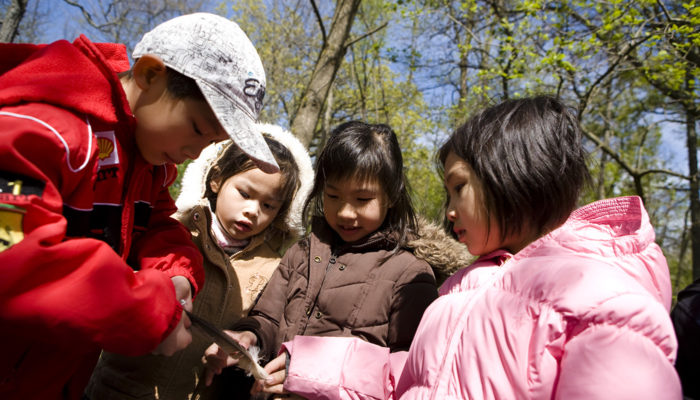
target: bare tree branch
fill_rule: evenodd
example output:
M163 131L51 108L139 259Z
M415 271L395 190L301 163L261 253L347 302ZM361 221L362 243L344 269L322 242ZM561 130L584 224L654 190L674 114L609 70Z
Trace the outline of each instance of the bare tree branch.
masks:
M671 170L663 169L647 169L649 170L645 170L638 173L638 176L642 177L649 174L663 174L676 177L687 180L690 180L690 177L686 175L681 174Z
M672 17L669 12L665 5L661 0L657 0L657 4L659 5L665 16L667 20L671 23L677 24L680 25L685 25L689 23L689 21L686 21Z
M322 37L322 41L325 47L325 44L327 40L327 36L323 21L317 6L315 0L310 0L312 7L321 31Z
M80 4L75 1L71 0L64 0L65 3L79 9L85 18L89 25L97 29L101 29L105 26L103 25L97 24L94 20L90 12L89 12Z
M469 27L457 19L452 15L446 12L446 16L455 23L461 26L469 35L475 42L478 46L478 47L482 47L483 44L480 42L478 38Z
M351 46L355 43L371 35L384 28L388 25L388 22L385 22L385 23L374 29L356 38L353 38L348 41L344 46L347 48Z
M589 130L582 127L582 130L586 137L593 141L597 147L606 153L617 162L620 166L622 168L629 173L632 177L639 178L649 174L656 173L677 177L686 180L690 180L690 177L670 170L660 169L652 169L640 171L629 165L626 161L622 159L620 155L605 143L596 135Z

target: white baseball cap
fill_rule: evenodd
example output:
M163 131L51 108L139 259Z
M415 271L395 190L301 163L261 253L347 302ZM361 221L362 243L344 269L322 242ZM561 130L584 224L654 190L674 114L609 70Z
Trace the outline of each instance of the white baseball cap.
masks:
M144 35L140 42L135 46L132 56L135 60L146 54L158 56L166 66L194 80L197 84L219 121L234 143L238 146L265 172L277 172L279 168L256 125L257 119L262 108L266 84L266 78L262 63L256 50L248 37L236 23L223 17L208 13L195 13L177 17L162 23Z

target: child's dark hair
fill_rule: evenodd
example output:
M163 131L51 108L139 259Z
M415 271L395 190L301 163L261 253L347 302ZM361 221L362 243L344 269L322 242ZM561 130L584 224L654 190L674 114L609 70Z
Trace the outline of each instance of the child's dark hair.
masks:
M586 154L582 141L582 135L575 113L556 98L547 95L515 100L508 100L480 111L457 129L440 149L438 154L440 171L444 174L444 163L451 152L468 163L483 185L485 210L488 218L494 216L499 226L502 240L510 234L519 234L526 228L539 236L560 225L576 207L580 192L590 178L586 163Z
M278 226L286 217L294 195L300 184L300 174L299 169L290 150L266 134L262 134L280 169L282 186L279 192L280 197L283 201L272 225ZM235 143L230 143L223 153L209 171L206 178L206 187L204 195L209 201L212 212L216 210L217 193L212 190L211 181L218 181L221 187L226 180L232 176L258 167Z
M180 73L166 66L166 87L169 94L175 99L191 99L205 101L206 100L195 80ZM131 69L130 70L117 74L121 78L133 79L133 73Z
M408 184L404 173L402 156L397 137L390 126L383 124L370 124L359 121L350 121L340 125L333 130L328 141L316 160L316 172L313 187L304 207L304 219L308 220L309 215L323 215L323 192L327 181L338 181L350 179L377 181L385 193L389 202L387 214L382 226L398 233L400 237L397 248L406 243L408 231L416 231L416 218L408 191Z

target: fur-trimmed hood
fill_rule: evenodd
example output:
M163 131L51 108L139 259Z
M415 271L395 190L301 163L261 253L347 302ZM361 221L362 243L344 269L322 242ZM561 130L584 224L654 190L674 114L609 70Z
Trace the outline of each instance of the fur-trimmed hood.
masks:
M284 227L276 226L280 230L299 236L304 235L305 229L302 219L303 206L313 186L314 173L309 154L305 147L301 143L292 133L276 125L260 123L256 125L261 133L268 135L290 150L298 167L300 184L290 205ZM201 205L209 208L209 201L204 197L206 176L226 148L233 143L229 140L207 146L198 158L189 165L183 175L181 190L176 202L178 210L177 215L182 215L197 205Z
M428 262L431 266L435 275L436 280L439 286L450 276L458 270L471 264L477 258L468 252L467 247L453 238L441 227L422 217L418 219L418 229L417 238L408 241L407 247L411 249L415 256Z

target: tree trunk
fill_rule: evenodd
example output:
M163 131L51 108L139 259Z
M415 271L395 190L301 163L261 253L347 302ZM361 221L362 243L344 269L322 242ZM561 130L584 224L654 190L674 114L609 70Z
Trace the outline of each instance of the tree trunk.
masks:
M685 213L683 230L681 236L681 241L679 254L678 259L678 266L675 278L672 282L673 293L677 293L678 291L682 289L679 285L683 273L685 269L684 264L685 255L687 250L690 237L688 230L688 224L689 210Z
M700 186L698 180L697 137L696 126L697 116L694 109L686 108L686 123L690 186L690 191L689 196L691 215L691 227L690 231L691 235L692 251L692 272L693 280L700 278L700 193L699 195Z
M605 88L605 95L607 100L607 104L605 108L605 117L604 119L605 123L603 133L603 141L606 145L610 143L612 133L609 121L611 121L613 117L613 103L611 97L611 83L609 82ZM606 164L607 164L609 157L605 151L600 151L600 165L598 173L597 196L596 200L600 200L606 198L605 175Z
M327 40L321 51L310 80L300 102L299 108L295 114L291 123L291 130L308 149L312 140L317 124L332 83L341 64L346 51L345 43L349 36L352 24L359 7L361 0L338 0Z
M327 97L321 138L318 143L318 149L325 147L325 144L330 136L332 129L331 123L332 117L332 111L334 98L332 88L331 88Z
M0 28L0 42L8 43L12 42L17 34L19 25L25 13L28 1L29 0L12 0L6 12L4 19Z
M461 51L460 58L459 69L460 73L459 86L459 106L466 106L467 97L469 93L468 82L469 75L468 64L468 53L465 51Z

